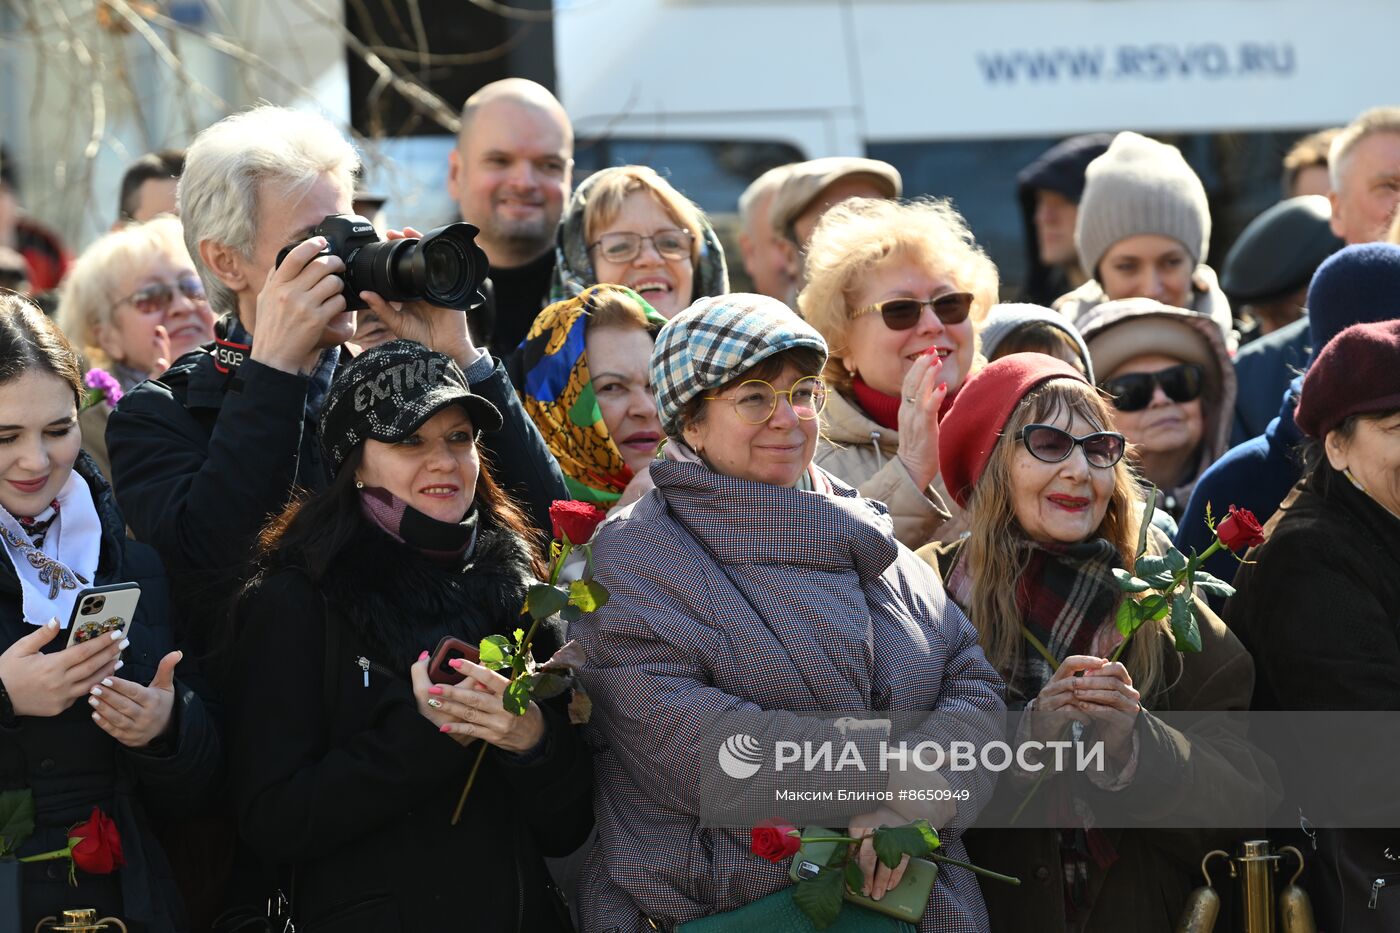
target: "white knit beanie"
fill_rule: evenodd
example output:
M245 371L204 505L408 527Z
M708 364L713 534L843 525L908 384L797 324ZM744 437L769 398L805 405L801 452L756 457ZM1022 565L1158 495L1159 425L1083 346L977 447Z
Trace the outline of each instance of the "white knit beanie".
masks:
M1141 234L1163 235L1179 241L1191 256L1193 266L1203 261L1208 249L1211 224L1206 193L1202 183L1177 148L1128 131L1117 134L1107 151L1090 163L1086 171L1086 185L1079 206L1074 238L1084 272L1097 278L1097 268L1106 251L1118 241Z

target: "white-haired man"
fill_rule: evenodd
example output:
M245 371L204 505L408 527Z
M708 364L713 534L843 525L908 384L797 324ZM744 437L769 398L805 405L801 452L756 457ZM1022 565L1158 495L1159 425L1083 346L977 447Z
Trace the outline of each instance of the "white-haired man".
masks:
M554 263L553 244L565 201L569 198L573 160L573 131L563 107L550 91L530 79L508 78L485 85L464 103L457 145L449 155L448 190L458 204L463 219L481 228L478 240L489 261L493 300L473 318L477 337L501 357L516 349L544 304Z
M1400 107L1376 107L1364 112L1337 134L1329 149L1328 166L1332 191L1328 194L1332 204L1331 224L1333 231L1349 245L1385 240L1388 225L1400 200Z
M218 319L215 343L182 356L159 380L146 382L127 395L110 418L107 437L119 502L131 530L161 553L193 648L207 647L217 617L208 610L245 577L257 535L267 520L287 505L294 489L318 490L328 483L316 427L321 406L356 322L343 293L345 264L338 256L323 254L326 239L312 234L326 216L351 212L357 154L333 124L315 115L265 105L224 119L200 133L189 148L178 194L186 241ZM554 461L516 400L502 367L472 344L463 313L414 304L389 304L371 291L359 295L398 337L418 341L455 359L466 372L474 390L501 408L507 427L491 438L507 484L523 497L536 521L548 528L548 502L568 497ZM276 256L291 247L279 266Z

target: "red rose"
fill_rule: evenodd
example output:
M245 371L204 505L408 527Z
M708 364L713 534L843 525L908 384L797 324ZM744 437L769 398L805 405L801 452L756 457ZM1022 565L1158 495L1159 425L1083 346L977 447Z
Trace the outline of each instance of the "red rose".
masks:
M1241 551L1260 544L1265 541L1261 525L1250 510L1238 509L1231 504L1227 516L1217 524L1216 535L1224 546L1233 551Z
M69 837L81 839L72 848L72 858L78 868L91 874L109 874L125 864L120 837L113 820L95 806L88 820L73 827L68 832Z
M780 862L795 855L801 847L796 828L780 819L770 818L753 827L751 833L751 848L753 853L774 863Z
M548 508L553 528L553 536L572 545L580 545L589 542L597 526L606 519L606 513L590 503L571 500L557 500Z

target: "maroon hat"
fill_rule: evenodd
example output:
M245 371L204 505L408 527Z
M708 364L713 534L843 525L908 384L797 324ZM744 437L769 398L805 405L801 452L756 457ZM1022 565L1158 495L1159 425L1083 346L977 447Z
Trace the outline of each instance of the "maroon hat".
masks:
M1320 439L1352 415L1380 412L1400 409L1400 319L1381 322L1352 325L1343 330L1328 342L1308 369L1295 413L1295 421L1307 436Z
M1055 357L1040 353L1020 352L1002 357L971 376L957 394L951 407L940 423L939 434L940 470L946 487L959 506L966 508L973 488L982 474L1006 423L1022 399L1034 389L1051 380L1066 378L1089 384L1085 377L1069 364Z

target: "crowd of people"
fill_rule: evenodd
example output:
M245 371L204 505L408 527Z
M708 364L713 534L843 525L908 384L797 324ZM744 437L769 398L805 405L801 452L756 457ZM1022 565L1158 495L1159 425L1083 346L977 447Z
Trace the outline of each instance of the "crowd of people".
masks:
M15 170L0 156L0 322L0 789L33 796L33 831L0 844L0 862L58 851L94 808L109 817L124 857L106 872L49 858L15 864L22 928L78 905L123 919L132 931L395 930L663 931L747 909L789 888L789 870L752 852L747 828L709 825L712 723L736 713L813 740L811 717L856 710L1012 719L1039 740L1068 725L1103 742L1107 770L1064 780L1059 828L979 828L982 808L1027 795L1028 773L933 773L939 792L850 805L839 814L859 850L860 888L878 902L906 875L874 857L872 831L927 819L948 855L1021 879L1011 887L943 863L916 927L933 931L1174 931L1208 850L1235 846L1285 798L1289 778L1234 731L1167 721L1167 712L1400 709L1400 197L1400 108L1374 108L1343 127L1303 138L1283 160L1283 200L1257 217L1212 270L1210 201L1201 179L1175 147L1133 132L1075 137L1048 150L1007 187L1026 214L1029 279L1011 290L953 202L904 197L896 168L864 157L823 158L771 168L738 201L740 255L727 257L709 217L682 193L686 180L629 164L573 179L573 130L560 102L534 82L507 78L466 100L447 185L490 265L477 302L465 313L346 289L347 264L315 230L327 216L356 213L359 154L330 121L267 104L226 117L177 150L143 156L122 181L117 223L76 257L18 205ZM530 587L548 576L551 503L572 498L606 511L587 558L564 567L566 580L589 574L609 595L591 611L541 627L539 661L573 639L583 651L576 691L507 711L502 673L463 657L455 685L430 677L429 652L445 637L511 636ZM1205 551L1228 508L1246 507L1268 526L1245 564L1220 551L1206 567L1238 592L1188 592L1200 649L1184 652L1165 613L1127 635L1120 578L1142 554ZM1400 895L1381 895L1400 836L1381 828L1316 830L1307 882L1324 931L1400 929ZM1240 829L1099 829L1082 802L1106 795L1154 826L1195 786L1239 802ZM111 638L69 639L88 588L140 585L134 617ZM1353 793L1383 793L1383 782L1358 770ZM867 787L909 790L892 771ZM753 292L730 291L740 267Z

